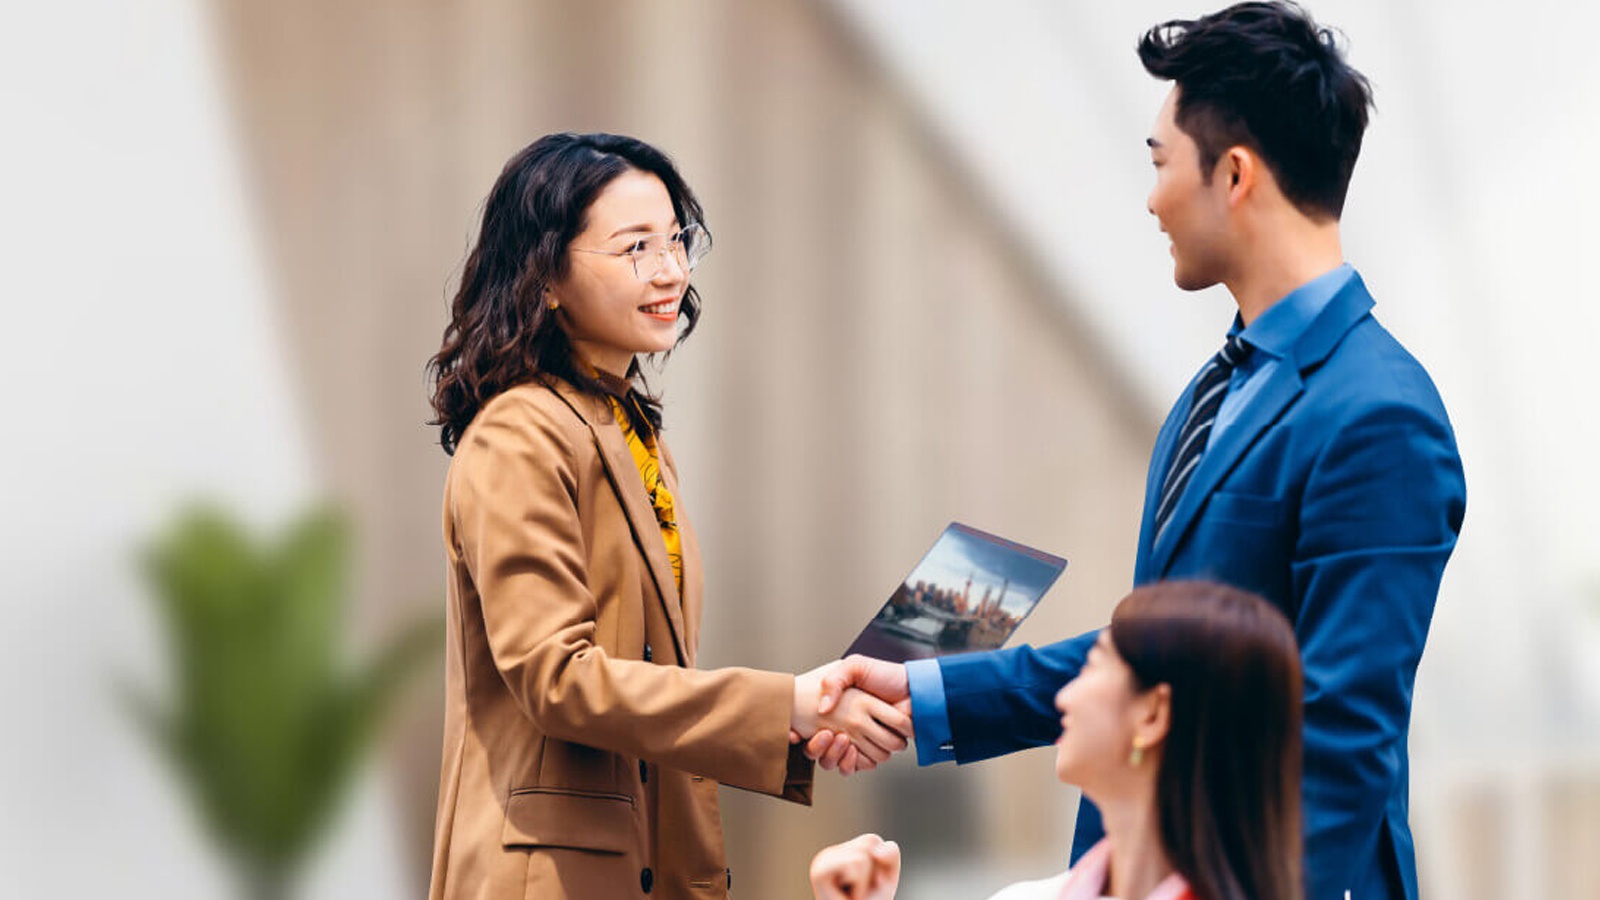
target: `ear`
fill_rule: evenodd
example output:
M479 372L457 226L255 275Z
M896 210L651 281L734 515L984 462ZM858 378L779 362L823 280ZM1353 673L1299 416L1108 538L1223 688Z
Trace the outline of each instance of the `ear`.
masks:
M1134 741L1136 746L1153 747L1162 743L1169 732L1171 717L1171 685L1162 682L1143 693L1139 698L1137 717L1134 730Z
M1219 178L1227 188L1227 202L1230 207L1237 207L1253 192L1262 173L1262 162L1255 153L1244 146L1237 145L1228 149L1218 161L1217 170L1214 174L1214 181Z

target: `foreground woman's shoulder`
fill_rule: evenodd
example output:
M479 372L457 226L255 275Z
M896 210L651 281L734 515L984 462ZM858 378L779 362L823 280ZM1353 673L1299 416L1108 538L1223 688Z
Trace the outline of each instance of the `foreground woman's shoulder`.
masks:
M534 381L506 389L483 405L464 432L452 464L453 469L469 468L480 460L486 465L509 454L517 459L530 454L537 458L548 459L550 455L582 455L588 424L574 408L584 397L569 398L552 388Z

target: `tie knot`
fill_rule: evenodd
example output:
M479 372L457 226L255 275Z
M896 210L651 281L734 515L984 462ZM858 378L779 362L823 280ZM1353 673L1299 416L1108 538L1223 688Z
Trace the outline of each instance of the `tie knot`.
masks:
M1229 336L1222 348L1218 352L1217 357L1221 364L1231 368L1235 367L1242 362L1249 356L1252 349L1251 345L1244 342L1240 333Z

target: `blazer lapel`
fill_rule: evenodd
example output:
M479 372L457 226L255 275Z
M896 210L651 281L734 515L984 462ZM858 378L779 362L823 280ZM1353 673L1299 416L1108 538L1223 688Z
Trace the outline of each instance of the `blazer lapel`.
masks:
M1240 415L1203 454L1194 474L1178 501L1167 527L1151 549L1150 577L1164 576L1176 549L1207 500L1224 477L1232 471L1265 429L1278 420L1304 389L1304 377L1323 363L1347 332L1369 312L1374 302L1358 274L1349 281L1313 320ZM1153 528L1148 498L1145 528ZM1180 403L1186 416L1188 402ZM1163 457L1170 456L1170 446Z
M704 585L697 539L687 514L677 478L675 462L665 441L658 437L658 444L663 458L662 475L664 483L673 496L677 522L682 545L683 589L682 604L690 666L694 666L703 606Z
M584 421L593 434L609 479L625 510L636 544L647 562L672 631L679 658L687 665L692 663L688 650L688 635L674 575L653 507L645 490L638 468L609 406L604 400L583 394L564 381L554 380L557 391Z

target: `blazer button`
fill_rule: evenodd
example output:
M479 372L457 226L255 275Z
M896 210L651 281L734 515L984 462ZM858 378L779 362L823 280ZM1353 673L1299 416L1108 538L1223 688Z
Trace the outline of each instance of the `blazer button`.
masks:
M647 642L643 649L643 661L650 662L653 658L652 648Z
M647 894L651 892L653 887L653 872L648 866L641 871L640 881L643 892Z

